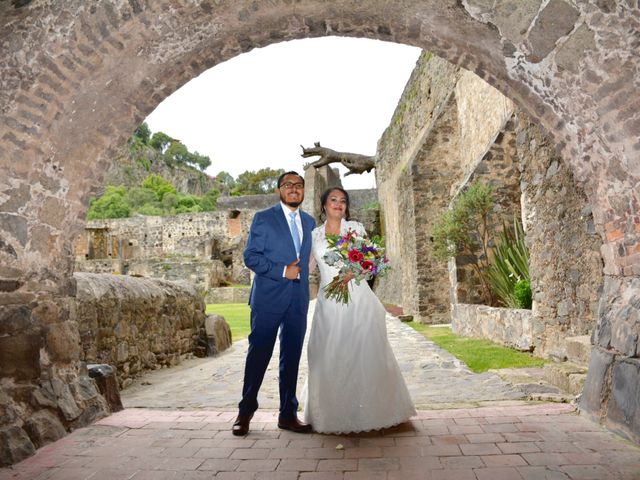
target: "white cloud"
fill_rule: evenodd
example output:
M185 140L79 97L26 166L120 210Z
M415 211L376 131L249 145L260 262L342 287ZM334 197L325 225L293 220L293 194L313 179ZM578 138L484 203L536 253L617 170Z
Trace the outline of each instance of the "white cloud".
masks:
M307 147L318 141L324 146L338 150L373 155L379 138L388 125L399 98L420 53L418 48L373 40L331 37L285 42L254 50L216 66L192 80L161 103L147 119L152 131L162 131L182 141L190 149L211 157L212 165L208 171L212 176L223 169L236 176L246 170L255 170L266 166L302 172L302 166L308 159L300 158L301 144ZM342 183L348 188L370 188L376 183L373 174L347 176Z

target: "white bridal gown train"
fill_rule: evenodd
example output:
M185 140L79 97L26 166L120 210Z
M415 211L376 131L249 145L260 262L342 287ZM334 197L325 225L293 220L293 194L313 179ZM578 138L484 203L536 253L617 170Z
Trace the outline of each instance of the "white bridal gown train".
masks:
M416 413L414 406L387 337L385 309L366 282L356 285L354 280L349 283L350 301L346 306L324 298L323 288L339 273L337 269L326 264L322 258L328 246L325 236L325 226L321 225L314 230L312 253L320 269L320 285L308 345L308 378L302 396L305 422L312 424L314 431L325 433L345 433L369 431L393 426L404 422ZM364 235L364 228L360 223L342 220L341 230L343 234L350 228Z

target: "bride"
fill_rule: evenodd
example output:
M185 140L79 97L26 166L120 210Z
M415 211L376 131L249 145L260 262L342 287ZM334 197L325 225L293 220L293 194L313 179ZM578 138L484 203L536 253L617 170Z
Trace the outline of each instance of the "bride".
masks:
M416 413L414 406L387 338L385 318L386 311L367 283L363 280L358 286L353 279L349 283L350 302L345 305L325 298L323 289L338 273L338 269L327 265L322 258L328 246L326 239L327 234L344 234L350 228L362 235L366 234L362 224L349 220L349 198L347 192L340 188L330 188L321 195L321 211L326 217L325 223L312 231L312 255L320 270L320 285L308 345L308 380L303 396L305 422L313 425L315 431L322 433L349 433L381 429L403 423Z

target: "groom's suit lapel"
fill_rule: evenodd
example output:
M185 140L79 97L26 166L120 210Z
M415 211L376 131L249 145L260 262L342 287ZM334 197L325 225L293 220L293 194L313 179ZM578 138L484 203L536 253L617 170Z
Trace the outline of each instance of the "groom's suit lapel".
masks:
M295 248L288 223L283 210L280 204L273 206L273 212L279 227L278 227L282 233L283 237L288 238L285 241L289 249L295 253Z

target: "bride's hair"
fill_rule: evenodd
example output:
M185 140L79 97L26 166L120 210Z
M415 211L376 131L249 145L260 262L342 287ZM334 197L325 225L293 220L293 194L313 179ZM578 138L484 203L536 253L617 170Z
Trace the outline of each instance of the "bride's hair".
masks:
M335 191L339 191L343 193L346 201L345 220L350 220L350 213L349 209L350 203L349 195L347 191L340 187L330 187L323 192L320 198L321 210L320 217L321 215L321 219L327 218L326 217L325 205L331 192Z

